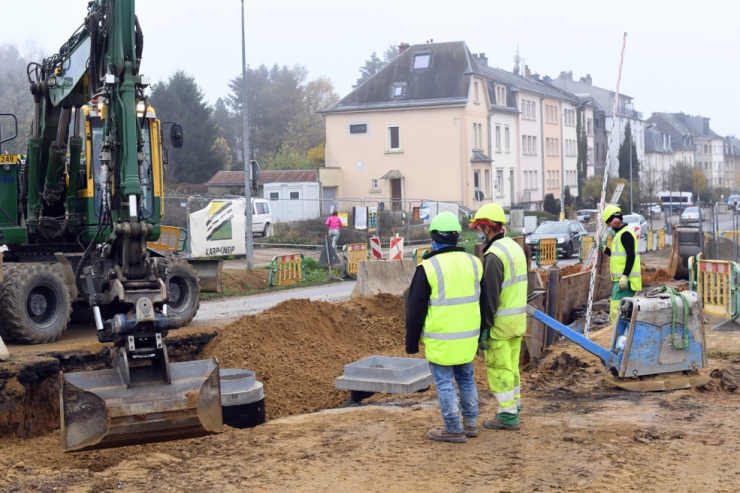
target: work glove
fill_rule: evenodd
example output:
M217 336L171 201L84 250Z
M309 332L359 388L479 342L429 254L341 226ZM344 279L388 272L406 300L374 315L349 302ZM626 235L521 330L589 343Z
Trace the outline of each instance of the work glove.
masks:
M628 276L624 275L622 275L619 281L619 289L622 290L626 290L628 286L629 280Z
M484 342L488 339L490 333L490 329L486 328L481 330L478 343L478 347L482 350L486 350L490 347Z

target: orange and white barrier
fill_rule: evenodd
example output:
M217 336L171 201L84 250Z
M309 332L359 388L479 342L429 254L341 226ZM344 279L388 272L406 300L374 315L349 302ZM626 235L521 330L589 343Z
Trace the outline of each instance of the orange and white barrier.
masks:
M380 237L370 237L370 245L373 259L382 260L382 251L380 243Z
M404 238L396 236L396 237L391 238L390 247L390 260L402 260L403 252Z

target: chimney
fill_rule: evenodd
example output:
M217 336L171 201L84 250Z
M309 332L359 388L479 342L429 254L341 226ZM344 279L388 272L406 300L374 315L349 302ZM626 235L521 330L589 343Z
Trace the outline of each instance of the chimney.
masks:
M547 75L543 77L543 81L544 83L549 85L551 82L551 78Z
M477 62L482 66L488 66L488 59L485 55L485 53L480 53L476 55L475 55Z
M531 78L531 72L528 66L529 65L525 65L525 69L524 74L526 78Z
M586 84L590 86L592 86L592 77L588 73L586 77L582 77L580 78L580 82Z
M558 78L562 80L572 80L572 71L567 72L563 71L562 70Z
M410 46L408 43L402 42L398 45L399 56L405 52Z
M532 79L539 82L540 80L540 75L537 73L533 74L531 76Z

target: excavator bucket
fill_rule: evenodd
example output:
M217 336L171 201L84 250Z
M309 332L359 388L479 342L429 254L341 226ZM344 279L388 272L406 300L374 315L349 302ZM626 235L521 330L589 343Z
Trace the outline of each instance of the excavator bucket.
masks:
M60 391L62 447L64 451L81 451L195 437L218 432L222 429L222 417L218 360L214 359L162 364L121 369L122 358L118 358L118 367L113 369L60 374Z
M223 293L223 289L221 280L221 276L223 265L223 260L210 260L188 259L188 263L193 267L197 274L201 293Z

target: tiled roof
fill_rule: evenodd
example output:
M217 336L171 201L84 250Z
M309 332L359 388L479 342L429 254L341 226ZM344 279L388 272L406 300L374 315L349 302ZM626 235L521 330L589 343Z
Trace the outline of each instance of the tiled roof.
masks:
M354 90L332 107L322 113L333 113L347 111L400 108L456 104L466 104L469 95L470 79L473 74L481 75L480 68L463 41L454 42L421 44L411 46L397 58ZM429 69L413 69L416 54L431 54ZM395 95L394 88L399 88L400 95Z
M269 183L287 183L314 182L318 182L318 172L314 169L308 170L261 170L258 183L262 184ZM244 186L244 171L219 171L205 184L209 186Z

